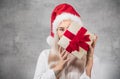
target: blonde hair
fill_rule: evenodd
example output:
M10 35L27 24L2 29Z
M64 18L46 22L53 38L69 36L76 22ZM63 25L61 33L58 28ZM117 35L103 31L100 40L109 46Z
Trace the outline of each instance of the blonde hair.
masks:
M58 50L58 44L57 44L59 40L59 38L57 32L54 34L53 45L51 47L51 52L57 55L59 55Z
M65 76L66 79L74 79L75 78L75 79L79 79L80 77L82 75L84 70L85 70L85 65L86 65L86 58L82 60L81 58L80 62L78 63L81 68L79 72L78 68L76 68L76 66L74 66L74 63L73 66L71 65L70 66L67 64L68 66L66 66L66 68L63 70L63 72L61 72L62 74L65 73L65 75L61 75L61 76ZM58 56L61 54L59 53L58 49L59 45L58 45L59 37L58 37L58 33L57 32L54 34L54 40L53 40L53 44L51 48L51 53L52 53ZM69 71L69 67L73 67L72 73L71 71ZM52 65L54 63L55 64L56 62L54 62L53 63L51 62ZM57 31L57 30L56 30ZM69 66L69 67L68 66Z

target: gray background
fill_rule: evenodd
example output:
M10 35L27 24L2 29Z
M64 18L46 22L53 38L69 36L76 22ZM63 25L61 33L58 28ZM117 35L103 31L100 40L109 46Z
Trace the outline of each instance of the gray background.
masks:
M100 59L101 67L102 69L100 70L102 73L101 79L119 79L120 77L120 35L120 5L120 0L0 0L0 79L32 79L34 75L37 59L40 53L43 49L49 48L48 44L46 42L46 38L49 34L50 26L50 18L51 12L56 5L60 3L66 2L72 4L75 8L80 14L84 24L90 31L96 33L99 37L95 51L95 53Z

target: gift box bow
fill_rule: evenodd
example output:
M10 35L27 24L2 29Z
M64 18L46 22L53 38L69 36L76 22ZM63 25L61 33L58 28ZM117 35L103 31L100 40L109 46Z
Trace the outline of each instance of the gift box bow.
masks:
M85 35L85 34L87 31L88 30L83 27L82 26L76 35L75 35L68 30L66 30L66 33L65 31L64 36L68 37L71 41L69 43L68 47L66 49L67 51L71 53L71 52L76 50L79 51L79 47L82 47L84 50L88 51L89 47L89 45L85 42L89 42L90 40L89 35Z
M85 28L79 24L75 22L72 22L68 28L64 33L62 37L58 42L59 45L65 49L70 53L71 53L79 58L80 58L85 54L87 54L87 52L89 49L89 44L90 46L93 41L94 38L95 40L95 36L91 33Z

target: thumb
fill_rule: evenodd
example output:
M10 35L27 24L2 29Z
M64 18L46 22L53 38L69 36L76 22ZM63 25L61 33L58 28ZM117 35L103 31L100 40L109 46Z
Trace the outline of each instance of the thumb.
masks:
M94 48L98 39L98 37L95 33L95 37L96 37L93 41L91 45L92 45L93 49Z
M89 45L89 52L92 51L92 47L93 49L92 45Z

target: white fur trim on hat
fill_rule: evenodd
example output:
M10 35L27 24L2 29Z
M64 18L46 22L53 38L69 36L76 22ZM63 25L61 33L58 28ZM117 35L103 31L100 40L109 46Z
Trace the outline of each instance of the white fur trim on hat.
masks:
M63 13L59 15L58 15L54 21L53 22L53 33L55 33L58 26L60 22L61 22L66 19L71 19L73 21L77 22L81 25L83 25L83 24L79 16L74 15L69 13Z
M66 19L69 19L78 23L82 26L83 24L80 17L69 13L63 13L59 15L58 15L54 21L52 25L53 25L53 31L54 35L56 32L57 26L58 28L59 23ZM47 43L50 44L48 45L52 47L54 44L54 40L55 40L52 36L48 36L47 39Z

